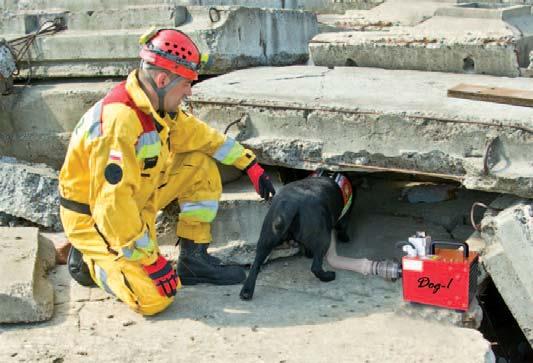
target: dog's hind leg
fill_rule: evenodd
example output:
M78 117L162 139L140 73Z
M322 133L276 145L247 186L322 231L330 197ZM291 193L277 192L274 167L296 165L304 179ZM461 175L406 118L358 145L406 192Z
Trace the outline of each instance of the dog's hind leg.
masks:
M313 258L313 262L311 265L311 272L323 282L327 282L335 280L335 272L333 271L324 271L322 264L324 261L324 255L325 255L327 251L320 251L320 253L315 253L315 256Z
M335 272L331 271L325 271L323 268L323 255L315 255L312 263L311 270L315 276L323 282L328 282L334 280L336 276Z
M240 293L240 298L243 300L251 300L253 296L255 288L256 282L257 277L260 270L261 266L269 255L271 251L264 248L258 248L257 250L255 259L252 265L249 273L247 278L244 283Z

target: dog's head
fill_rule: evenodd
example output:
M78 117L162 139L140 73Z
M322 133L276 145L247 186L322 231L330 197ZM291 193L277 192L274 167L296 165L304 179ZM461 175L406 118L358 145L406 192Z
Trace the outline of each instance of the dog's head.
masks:
M322 168L319 168L310 175L311 176L323 176L335 179L338 177L342 177L347 179L352 187L352 189L356 189L353 187L357 187L360 183L354 184L351 177L346 173L344 173L337 171L333 171Z

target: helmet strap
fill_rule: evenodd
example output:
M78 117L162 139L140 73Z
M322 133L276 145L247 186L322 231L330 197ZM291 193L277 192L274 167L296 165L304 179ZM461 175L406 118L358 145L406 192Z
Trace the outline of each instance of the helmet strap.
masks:
M179 81L183 79L182 77L178 76L174 79L169 82L166 86L162 87L158 87L155 81L149 72L147 75L152 88L156 93L158 97L158 112L161 117L164 117L165 112L164 107L164 100L166 95Z

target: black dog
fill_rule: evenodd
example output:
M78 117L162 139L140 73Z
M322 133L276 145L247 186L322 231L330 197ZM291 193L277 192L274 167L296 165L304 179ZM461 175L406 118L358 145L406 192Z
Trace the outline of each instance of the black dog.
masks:
M294 240L302 244L306 253L313 256L311 270L322 282L328 282L335 279L335 271L324 271L322 266L324 257L329 249L332 229L336 229L339 240L345 242L349 240L347 233L348 216L352 206L352 187L348 178L342 174L323 171L317 171L311 176L304 179L287 184L274 196L271 206L264 220L259 240L258 240L255 259L247 278L240 293L241 299L249 300L253 297L257 276L261 266L274 248L287 240Z

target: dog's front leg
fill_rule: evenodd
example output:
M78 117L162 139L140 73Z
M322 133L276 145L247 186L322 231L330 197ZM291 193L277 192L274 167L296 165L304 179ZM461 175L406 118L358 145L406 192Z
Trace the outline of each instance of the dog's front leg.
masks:
M350 241L350 238L348 234L349 218L349 213L347 213L339 220L335 226L335 230L337 231L337 238L340 242L344 242L345 243Z
M322 253L320 256L317 252L314 257L312 263L311 270L315 276L323 282L328 282L334 280L336 276L335 272L331 271L325 271L323 268L323 257Z

